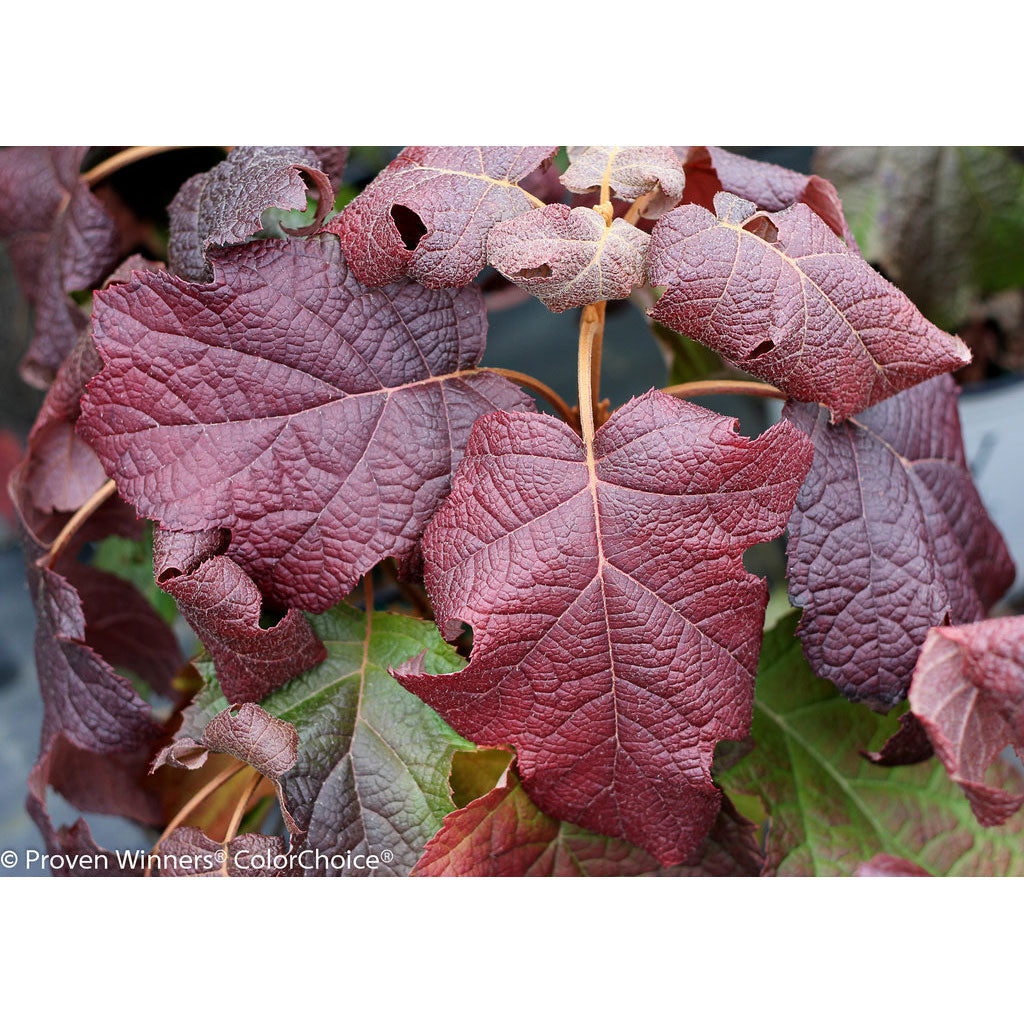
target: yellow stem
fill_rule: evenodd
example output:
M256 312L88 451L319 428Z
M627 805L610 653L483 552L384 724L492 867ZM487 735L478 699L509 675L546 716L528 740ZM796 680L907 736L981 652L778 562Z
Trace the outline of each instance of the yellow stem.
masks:
M46 567L51 567L63 551L72 537L87 519L116 492L116 483L112 480L108 480L75 512L58 534L42 561Z
M635 200L623 218L630 224L635 225L644 214L648 205L655 196L658 190L654 189Z
M211 794L232 777L248 767L245 763L241 763L227 768L216 776L192 796L173 817L157 840L151 852L151 856L157 852L161 845L172 832L187 818L189 814ZM149 859L143 877L150 877L152 870L152 860Z
M226 846L235 838L246 808L264 778L259 772L255 772L254 777L247 786L235 808L231 819L228 825L223 841L226 855Z
M124 167L141 160L168 151L191 147L179 146L138 146L127 148L104 161L82 174L83 180L91 187Z
M581 434L588 447L592 444L595 435L596 391L593 368L594 340L603 330L605 302L585 306L581 319L579 335L578 370L578 391Z
M769 398L787 401L787 396L783 392L769 384L755 381L705 380L684 383L663 388L662 392L681 398L687 398L705 395L730 394Z

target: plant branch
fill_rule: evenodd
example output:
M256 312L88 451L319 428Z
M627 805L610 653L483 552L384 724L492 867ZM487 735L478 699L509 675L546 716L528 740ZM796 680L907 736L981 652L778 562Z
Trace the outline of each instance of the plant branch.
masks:
M595 381L594 362L595 339L597 339L597 351L600 352L600 340L603 330L606 303L602 301L585 307L580 321L578 363L578 392L581 435L588 447L592 444L595 432L595 422L598 413L597 400L599 381L599 363L598 367L598 379Z
M374 609L374 595L372 575L369 571L363 576L363 586L365 609L367 616L372 616Z
M659 190L656 188L636 199L623 217L630 224L635 225L641 219L650 203Z
M80 526L101 506L112 496L116 493L116 484L114 480L108 480L74 513L58 534L43 559L44 566L48 568L54 564Z
M178 146L137 146L127 148L95 166L88 171L83 173L82 177L86 184L92 187L98 183L124 167L141 160L168 151L192 147Z
M167 838L207 797L218 789L231 778L249 766L244 763L240 763L227 768L216 776L194 794L179 810L173 817L159 837L154 845L144 873L144 877L150 877L152 870L152 857L159 849L161 845Z
M783 392L769 384L757 381L705 380L674 385L661 389L664 393L683 398L695 397L705 395L729 394L768 398L786 401L787 397Z
M225 847L235 838L246 808L264 778L259 772L254 772L254 777L246 787L241 797L235 807L222 842Z
M511 381L529 389L544 398L568 424L576 429L578 425L578 419L566 402L560 395L543 382L529 375L508 369L491 367L481 367L481 371L488 371L502 376Z

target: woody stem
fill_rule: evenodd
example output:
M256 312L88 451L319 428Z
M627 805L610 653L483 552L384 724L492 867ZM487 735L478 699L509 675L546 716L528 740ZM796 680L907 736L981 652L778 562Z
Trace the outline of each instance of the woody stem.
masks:
M663 388L662 392L681 398L688 398L706 395L729 394L768 398L787 401L786 394L769 384L756 381L705 380L689 382Z
M78 529L90 516L112 496L116 493L116 484L114 480L108 480L77 510L60 531L44 557L43 564L47 567L51 567L56 561Z

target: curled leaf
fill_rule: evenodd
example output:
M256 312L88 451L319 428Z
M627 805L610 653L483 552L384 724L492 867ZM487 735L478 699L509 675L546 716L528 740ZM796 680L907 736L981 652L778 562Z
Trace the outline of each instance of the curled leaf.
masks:
M977 620L1006 591L1014 577L1014 566L1003 539L988 516L971 479L964 452L957 407L958 388L948 376L919 385L836 426L829 424L827 411L819 406L787 404L782 415L812 439L815 460L800 492L789 524L788 563L789 591L793 604L804 609L798 631L808 660L816 673L834 682L848 697L885 710L904 698L928 629L946 622L961 623Z
M279 622L265 629L259 624L264 603L258 588L233 559L223 553L228 541L225 531L213 530L196 533L171 532L157 529L154 535L154 572L158 585L175 599L181 612L200 638L217 667L226 697L233 702L258 701L271 691L324 659L326 652L301 612L292 607Z
M998 829L986 829L977 823L968 803L937 760L886 769L866 761L860 751L876 749L893 730L897 713L882 718L864 707L849 702L827 682L816 678L804 659L793 631L797 616L793 612L765 634L755 691L752 734L755 744L750 754L718 776L721 787L738 805L743 797L757 797L767 813L766 873L784 875L849 876L878 853L909 860L933 875L1020 875L1024 868L1024 820L1017 818ZM997 777L1015 793L1024 793L1024 783L1012 766L996 765Z
M922 648L910 690L910 708L921 721L939 757L953 780L963 789L980 824L989 826L1002 824L1024 804L1024 794L994 787L986 781L986 772L1006 747L1011 746L1020 754L1024 747L1024 615L930 630Z
M753 203L757 209L769 212L779 212L797 203L804 203L817 214L836 235L844 239L853 251L857 251L856 242L846 220L837 190L831 181L817 175L808 175L770 163L751 159L718 147L676 147L684 162L686 185L683 202L697 204L713 211L715 194L723 191L729 192Z
M716 214L689 204L660 219L653 233L648 256L648 276L652 284L666 286L666 292L649 313L657 320L708 345L745 371L773 383L795 400L823 404L836 423L913 385L970 362L970 352L960 339L946 334L927 321L906 297L845 245L811 209L802 203L769 216L737 197L722 193L716 196Z
M636 146L626 147L591 146L587 147L568 147L569 167L561 177L562 184L573 193L587 193L607 183L612 194L622 199L636 200L653 191L658 191L644 207L644 216L649 219L655 219L677 205L683 196L684 175L680 159L670 146Z
M557 312L605 300L627 298L633 288L642 285L649 235L618 217L608 224L602 215L590 208L550 205L518 215L496 226L487 237L488 261L507 278L544 302L552 311Z
M333 208L334 194L331 182L317 154L308 147L234 147L225 160L209 171L198 174L186 181L170 205L169 266L174 274L190 281L209 281L214 277L208 259L209 249L243 242L261 230L263 214L270 209L305 209L307 201L307 184L302 175L308 175L319 194L313 229L318 229Z
M431 288L463 287L486 265L485 246L489 231L498 222L528 210L536 205L517 183L554 154L555 147L484 147L409 147L403 150L354 201L327 228L338 235L347 259L358 279L368 285L386 285L405 275Z

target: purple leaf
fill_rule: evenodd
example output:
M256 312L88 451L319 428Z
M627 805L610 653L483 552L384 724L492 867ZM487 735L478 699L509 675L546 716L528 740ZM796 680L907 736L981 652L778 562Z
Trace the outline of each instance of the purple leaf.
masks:
M542 209L532 210L501 223L491 230L487 243L488 260L503 275L542 301L555 313L609 299L624 299L644 281L644 265L650 239L647 234L622 219L615 219L608 225L602 215L590 208L551 205Z
M986 771L1006 747L1013 746L1020 756L1024 748L1024 615L930 630L922 648L910 689L910 709L920 719L938 755L952 778L964 791L979 822L986 827L1002 824L1024 804L1024 795L996 788L986 783Z
M782 415L813 440L815 460L799 495L789 527L788 568L790 600L804 610L798 631L806 657L816 674L835 683L846 696L882 710L893 706L905 697L919 652L929 628L950 621L961 624L981 617L1014 579L1013 563L972 482L964 455L956 403L958 388L949 376L923 383L837 426L830 426L825 408L788 403Z
M113 220L78 174L87 147L12 147L0 152L0 237L6 244L22 288L35 309L35 330L28 353L20 366L23 377L38 387L48 387L63 359L71 350L88 320L67 293L91 287L112 267L118 256L119 239Z
M220 528L231 530L230 555L278 605L316 611L334 605L368 569L388 555L408 556L448 487L476 416L501 408L532 408L532 401L502 377L476 368L484 349L486 321L479 289L431 291L409 280L381 289L365 289L352 276L332 235L299 241L264 241L230 249L214 259L215 283L194 285L165 274L141 274L96 296L95 341L107 365L88 387L79 428L127 499L166 528L191 532Z
M259 623L264 601L256 585L233 559L223 554L229 540L225 531L211 530L198 533L169 532L157 529L154 535L154 573L159 587L176 599L180 611L202 641L215 664L224 693L231 702L258 701L284 683L322 661L327 653L301 612L292 607L280 621L265 630Z
M659 221L652 235L647 268L651 284L667 286L666 292L649 313L658 321L711 347L740 368L779 386L791 399L827 405L835 423L924 380L967 364L971 353L960 339L946 334L924 319L907 297L846 246L810 208L802 204L769 216L739 198L721 192L716 198L716 215L693 204L673 211Z
M386 285L406 275L432 288L460 287L469 283L485 266L485 245L488 233L496 223L531 209L536 205L517 183L555 153L555 147L408 147L327 227L338 234L348 262L358 278L368 285Z
M209 171L194 176L185 182L170 206L169 266L173 274L191 281L209 281L213 278L208 259L209 249L243 242L261 230L263 214L270 209L306 209L308 188L302 173L310 177L318 193L318 205L312 230L318 230L333 207L335 193L317 155L308 147L235 147L226 159Z
M636 200L657 188L657 193L644 209L644 216L649 219L656 219L678 204L683 197L684 175L680 159L671 147L656 146L613 147L609 146L592 146L588 147L568 147L569 167L561 177L562 184L573 193L589 193L607 182L613 196L627 200Z

